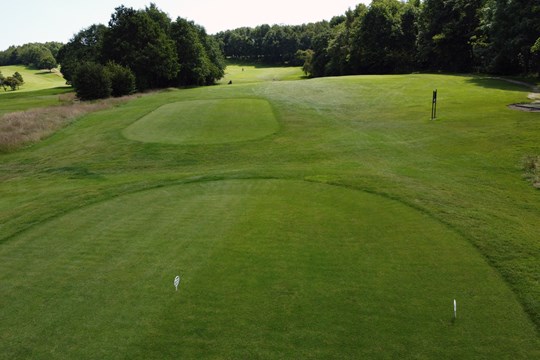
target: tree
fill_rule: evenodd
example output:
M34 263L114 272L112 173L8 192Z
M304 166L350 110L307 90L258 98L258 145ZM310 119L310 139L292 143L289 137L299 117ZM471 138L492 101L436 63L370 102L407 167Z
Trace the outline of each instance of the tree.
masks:
M475 52L482 55L482 65L490 72L505 74L511 74L528 73L540 70L540 59L531 49L537 40L540 33L540 8L538 1L522 0L486 0L481 12L479 31L475 44Z
M113 62L108 62L105 68L107 74L111 82L111 95L115 97L121 97L119 96L129 95L135 92L136 88L136 80L134 75L130 69L126 67L120 65Z
M176 78L177 84L182 86L191 85L204 85L206 76L209 71L208 66L208 58L196 28L193 23L178 17L171 27L171 36L175 43L180 69Z
M13 78L17 79L18 80L20 84L24 84L24 80L22 76L19 72L15 72L13 76Z
M116 8L109 22L109 28L103 39L103 58L131 68L137 78L137 86L140 90L168 86L177 75L179 70L179 64L176 54L174 41L170 39L169 35L163 27L162 21L155 21L157 9L151 7L144 10L137 10L121 6Z
M313 54L311 61L311 68L307 70L309 71L311 77L320 77L327 76L327 64L331 61L327 51L329 42L332 38L332 33L330 29L325 29L327 30L322 31L315 35L312 46Z
M68 84L71 83L73 76L79 65L85 62L100 62L102 57L103 38L107 28L103 25L94 25L82 30L78 33L65 45L58 51L58 61L61 66L61 71Z
M472 41L480 24L478 14L485 0L425 0L419 22L419 59L424 69L458 72L465 72L473 70L474 64L474 57Z
M53 71L51 70L57 66L57 61L50 52L46 53L43 53L38 60L38 65L37 67L41 69L47 69L51 72Z
M211 85L224 76L225 72L226 65L224 57L218 42L214 37L208 36L204 28L200 26L196 25L197 30L207 56L206 57L208 72L206 75L206 80L205 85Z
M313 63L314 51L310 49L306 50L298 50L296 54L297 58L301 61L303 62L302 70L306 76L310 76L312 75L313 67Z
M72 80L77 96L82 100L92 100L110 97L112 92L112 83L108 73L103 65L91 62L86 62L77 67Z
M540 36L536 41L534 45L531 48L531 53L537 54L535 53L540 53Z
M298 46L298 40L294 30L290 27L275 25L270 28L270 29L265 35L262 43L265 50L265 58L269 60L271 63L284 64L294 60Z
M368 73L394 73L402 71L410 65L406 63L410 57L409 52L415 50L407 49L406 46L411 46L411 37L415 37L414 29L412 24L406 23L408 34L404 30L403 21L407 20L414 23L414 18L409 20L406 15L406 6L401 2L397 0L374 0L371 4L359 23L357 35L358 40L359 60L358 69L363 72Z
M6 87L10 87L12 91L18 90L21 83L16 77L10 76L3 80L3 86L5 91L6 89Z
M12 91L19 89L20 85L22 85L24 82L23 78L19 72L15 72L12 76L5 78L3 74L0 71L0 86L5 90L3 91L7 91L7 88L11 88Z

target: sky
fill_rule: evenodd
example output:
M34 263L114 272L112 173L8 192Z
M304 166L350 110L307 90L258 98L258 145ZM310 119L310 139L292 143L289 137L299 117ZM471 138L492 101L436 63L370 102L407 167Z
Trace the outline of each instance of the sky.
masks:
M221 31L245 26L252 27L263 24L282 24L293 25L330 19L334 16L344 14L347 9L353 8L360 3L369 4L371 0L267 0L263 1L253 0L90 0L83 1L64 0L1 0L0 7L2 14L10 14L10 16L2 16L2 30L0 30L0 50L5 50L11 45L20 45L31 42L59 41L65 43L75 34L93 24L107 24L115 8L121 5L138 9L143 8L153 2L174 20L179 16L185 18L205 27L208 33L212 34Z

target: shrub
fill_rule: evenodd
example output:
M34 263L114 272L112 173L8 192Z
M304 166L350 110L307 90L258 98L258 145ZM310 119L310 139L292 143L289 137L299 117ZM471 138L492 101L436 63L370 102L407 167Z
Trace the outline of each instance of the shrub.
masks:
M111 81L112 87L112 96L117 97L131 94L135 92L136 82L135 76L132 71L128 68L113 62L109 62L106 66L106 71Z
M73 85L78 97L82 100L91 100L111 97L112 89L112 83L109 75L104 66L96 63L89 62L80 65L77 69L73 77Z

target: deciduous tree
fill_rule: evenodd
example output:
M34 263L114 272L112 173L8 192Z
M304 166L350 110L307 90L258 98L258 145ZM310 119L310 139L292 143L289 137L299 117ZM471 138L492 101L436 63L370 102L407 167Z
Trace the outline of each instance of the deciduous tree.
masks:
M121 6L115 10L109 22L109 28L104 37L103 55L105 60L110 60L125 66L129 66L136 76L137 86L140 90L168 86L177 75L180 68L176 54L174 41L169 36L163 26L163 17L159 16L159 20L155 20L157 16L155 8L148 8L144 10L136 10Z

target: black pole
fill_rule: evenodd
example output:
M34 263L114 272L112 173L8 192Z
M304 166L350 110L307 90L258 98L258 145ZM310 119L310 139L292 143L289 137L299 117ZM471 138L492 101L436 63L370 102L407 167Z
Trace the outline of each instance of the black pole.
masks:
M432 120L436 119L437 107L437 90L436 88L433 92L432 109L432 113L431 120Z

